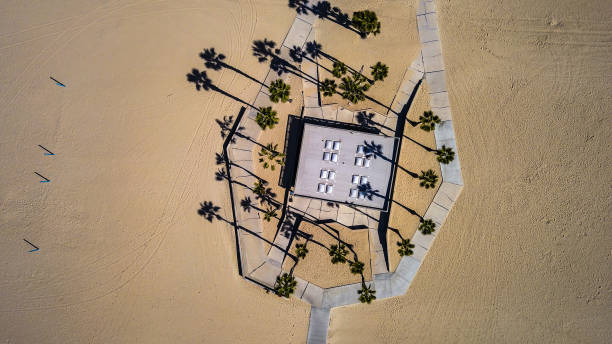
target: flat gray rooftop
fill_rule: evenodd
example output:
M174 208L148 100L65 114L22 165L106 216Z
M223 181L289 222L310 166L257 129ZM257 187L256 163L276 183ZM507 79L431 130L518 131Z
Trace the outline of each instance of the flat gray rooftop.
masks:
M395 151L396 138L379 135L306 123L304 127L295 185L295 194L342 203L346 203L380 209L385 209L392 170L393 155Z

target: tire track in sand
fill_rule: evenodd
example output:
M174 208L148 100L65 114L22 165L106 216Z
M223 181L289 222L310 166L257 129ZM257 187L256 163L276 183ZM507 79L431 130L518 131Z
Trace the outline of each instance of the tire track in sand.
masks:
M35 307L27 307L13 310L28 310L57 308L95 300L120 289L132 280L148 265L163 242L175 218L180 205L187 195L188 186L196 169L202 160L201 158L194 161L190 168L186 167L189 157L198 137L200 131L209 111L212 101L212 96L205 107L204 113L197 128L185 158L175 180L167 199L163 214L167 212L171 204L176 204L169 221L165 221L166 216L162 215L155 229L147 240L138 245L128 244L122 245L122 248L129 248L129 252L118 257L112 253L80 267L80 271L106 258L115 258L96 269L87 269L87 275L98 275L100 270L119 263L130 256L136 255L118 276L119 280L114 279L93 288L85 288L69 294L29 298L33 301L36 300L39 305ZM139 268L124 281L117 286L100 295L91 297L83 296L83 299L75 302L65 302L60 305L56 304L42 307L39 303L49 298L64 298L96 290L104 289L111 284L116 284L128 271L136 267L137 263L143 256L154 239L161 236L160 240L156 243L153 251ZM172 196L179 187L180 175L189 168L189 174L184 181L181 194L178 202L171 202ZM213 127L211 125L205 134L200 135L199 143L206 142ZM72 280L83 280L83 274L78 271L74 271ZM243 30L241 25L237 30L235 25L233 31L239 31L237 35L232 32L232 36L240 37ZM230 51L230 56L236 56L236 44L232 44ZM252 39L254 31L254 24L252 23L248 39ZM165 230L158 231L163 222L168 222ZM232 75L229 87L233 85L236 79L236 75ZM204 160L205 164L210 160L209 154ZM69 281L63 278L60 282L64 284ZM228 99L222 98L221 102L225 103ZM140 251L134 252L135 245ZM221 73L221 80L225 74L225 73ZM234 24L236 19L232 17ZM235 42L231 38L229 42Z

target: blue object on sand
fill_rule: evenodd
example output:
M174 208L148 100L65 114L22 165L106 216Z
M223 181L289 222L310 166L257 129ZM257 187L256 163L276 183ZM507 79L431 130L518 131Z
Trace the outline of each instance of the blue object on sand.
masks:
M38 247L27 240L25 239L23 239L24 241L33 247L35 248L27 252L34 252L39 250L39 247Z
M45 180L39 181L42 183L46 183L51 181L47 178L43 176L37 172L34 172L35 174L44 179Z
M56 85L63 87L67 87L65 85L54 78L50 76L50 79L54 81L55 81Z
M55 154L41 145L37 145L41 148L47 152L48 153L44 153L45 156L50 156L55 155Z

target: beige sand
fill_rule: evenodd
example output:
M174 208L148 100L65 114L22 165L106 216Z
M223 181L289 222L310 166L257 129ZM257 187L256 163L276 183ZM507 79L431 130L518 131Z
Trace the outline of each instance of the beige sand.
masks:
M2 91L0 95L0 178L0 226L3 236L0 245L3 261L0 271L0 342L86 343L215 343L303 341L307 332L309 308L298 300L283 301L240 279L237 271L233 229L223 222L208 223L196 213L201 201L211 201L221 207L220 214L228 219L231 215L226 184L214 181L215 153L220 151L222 142L215 119L238 114L239 103L214 92L197 92L184 76L193 68L205 69L198 53L204 48L213 47L227 56L226 62L263 81L268 68L251 56L251 41L266 38L281 42L296 14L284 4L225 1L114 2L103 5L79 5L77 1L47 1L32 5L0 4L0 42ZM219 87L249 102L254 97L258 85L229 70L207 73ZM24 237L42 248L36 253L29 253ZM43 156L39 143L57 153L53 158ZM55 86L49 79L49 73L66 84L66 89ZM53 180L43 185L32 171L37 171Z
M0 77L2 88L0 95L0 216L2 264L0 271L0 340L7 342L82 343L302 343L306 337L309 308L299 301L279 299L242 280L237 274L233 230L223 222L208 223L196 214L200 201L209 200L222 207L220 215L231 218L226 185L214 181L214 153L220 151L221 139L214 119L237 114L239 103L213 92L197 92L184 78L192 67L204 68L196 53L211 45L228 56L227 62L262 80L267 69L250 55L251 40L265 38L281 42L295 15L283 2L222 1L118 2L94 6L66 0L0 5ZM330 343L403 342L609 342L611 297L610 234L610 153L610 6L604 2L517 1L506 3L489 0L478 2L439 2L439 16L453 115L466 187L405 297L332 311ZM226 69L208 74L219 87L246 100L252 100L258 86ZM406 19L398 13L394 25L383 26L383 30L414 24L411 12ZM377 8L405 5L404 1L370 2ZM23 237L42 247L38 253L29 253ZM390 36L388 43L402 49L402 36ZM38 143L56 152L56 157L44 157ZM65 89L52 85L49 74L69 85ZM34 170L50 178L52 183L40 184Z
M366 281L372 281L371 266L371 258L369 252L369 230L352 230L339 224L319 225L303 222L300 226L300 231L311 236L309 240L300 237L291 244L290 253L295 253L295 244L300 243L305 244L309 251L304 259L299 260L297 264L290 258L285 261L283 268L288 271L293 267L295 275L323 288L327 288L354 283L358 283L362 281L361 275L351 274L349 263L343 263L332 264L329 254L330 245L338 244L338 238L348 244L353 245L352 248L346 247L349 252L346 257L350 261L357 259L364 263L364 269L363 276Z
M612 241L608 216L612 211L610 193L611 176L610 117L612 110L610 80L612 68L610 2L568 1L515 1L501 5L497 0L464 2L437 1L443 49L455 130L460 154L465 187L407 293L402 297L374 303L371 307L355 306L332 310L329 343L415 342L430 343L458 342L465 343L568 343L579 342L602 343L611 341L612 271L610 267Z

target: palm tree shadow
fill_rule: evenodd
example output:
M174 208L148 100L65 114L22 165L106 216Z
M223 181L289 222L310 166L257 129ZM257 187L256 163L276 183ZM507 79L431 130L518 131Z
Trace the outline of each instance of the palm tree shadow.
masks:
M197 212L197 213L209 222L212 223L214 219L220 220L233 225L233 222L227 220L220 215L219 212L222 207L214 205L212 201L205 201L200 203L200 207Z
M262 82L248 74L238 68L228 64L224 61L226 57L224 54L216 52L214 46L203 50L199 55L205 62L205 67L216 71L220 70L224 68L231 70L262 86L266 87L266 85Z
M387 157L385 155L383 151L383 146L374 142L375 141L368 142L364 140L364 147L366 156L371 157L375 159L380 158L390 163L395 166L396 166L409 175L414 178L418 178L418 174L409 170L398 164L398 163Z
M226 168L221 168L215 172L215 180L218 181L228 180L230 183L238 185L255 193L254 187L245 184L234 179L231 181L225 169ZM266 188L264 194L260 196L257 196L257 199L261 201L266 201L274 206L278 209L280 203L272 198L277 195L271 191L271 188ZM265 185L269 184L267 181L261 178L256 175L251 173L252 176ZM250 172L245 169L245 171Z
M243 210L244 211L250 213L252 208L253 209L261 213L265 212L265 210L255 205L257 204L248 196L246 196L240 201L240 205Z
M252 47L253 56L257 57L259 63L270 62L270 69L275 72L280 76L289 73L315 84L318 84L318 80L305 73L299 68L281 56L280 57L281 50L276 48L276 42L265 38L262 40L254 40Z
M369 182L361 184L357 187L358 191L364 195L367 199L371 200L375 197L383 198L387 201L391 201L392 203L396 204L413 215L419 217L419 219L422 219L422 216L416 212L416 211L397 201L389 198L387 196L380 194L379 190L374 190Z
M197 91L203 90L208 91L212 90L230 98L245 105L258 110L255 106L221 89L213 84L211 80L207 75L205 71L200 71L194 67L190 73L186 74L187 81L194 84Z
M219 125L220 129L220 134L221 138L225 140L231 131L234 123L234 116L230 115L231 116L225 116L224 115L222 119L215 119L215 122ZM246 128L242 126L237 126L235 134L240 136L240 132L244 130ZM230 142L234 144L236 143L236 140L233 136L230 140Z
M325 58L333 63L336 62L341 62L339 59L326 52L322 50L322 45L315 40L306 42L305 46L305 50L302 51L301 57L305 58L312 62L316 64L327 71L331 74L334 72L323 65L314 60L321 57ZM348 71L352 73L356 73L362 76L371 83L374 82L360 71L356 69L345 63L344 65L347 67Z
M215 164L217 165L221 165L225 163L225 161L224 157L222 153L219 153L215 152Z
M332 7L329 1L318 1L312 4L307 0L288 0L288 7L293 8L299 14L307 14L311 13L315 15L320 19L328 20L337 24L342 27L355 33L364 38L363 34L359 31L352 27L352 24L348 13L344 13L339 7Z
M234 124L234 120L233 116L224 116L223 119L215 119L216 123L220 126L220 135L224 140L230 132L233 124ZM262 148L266 148L266 147L249 136L244 134L245 133L241 132L247 128L239 125L234 133L238 138L242 138L251 142L257 145ZM233 135L230 142L234 144L237 143L237 140Z
M314 46L320 48L320 44L316 43L316 41L306 42L307 50L302 49L302 48L297 46L293 46L289 51L289 55L293 62L297 63L301 63L305 59L314 64L319 68L323 69L332 75L333 71L318 62L318 59L315 57L321 56L318 51L311 47ZM308 51L309 45L310 47Z
M280 76L287 73L292 74L302 79L310 82L318 86L322 86L319 80L307 74L280 55L280 49L276 49L276 42L266 39L262 40L254 40L252 47L253 55L258 58L259 63L270 61L270 68ZM308 42L306 48L307 54L314 57L309 60L328 71L332 72L312 59L316 56L322 56L334 61L338 60L320 50L321 45L313 41L312 43ZM293 52L289 52L290 57L297 62L306 56L306 54L300 54L298 50L294 47ZM395 112L387 105L365 94L366 99L371 101L390 111ZM347 66L353 73L357 73L370 80L359 71Z
M394 129L386 126L376 121L372 118L375 116L374 113L369 113L366 111L359 111L356 118L360 125L367 128L370 127L378 127L393 131ZM403 137L409 140L429 152L434 152L436 150L424 145L417 141L407 136L402 134Z

